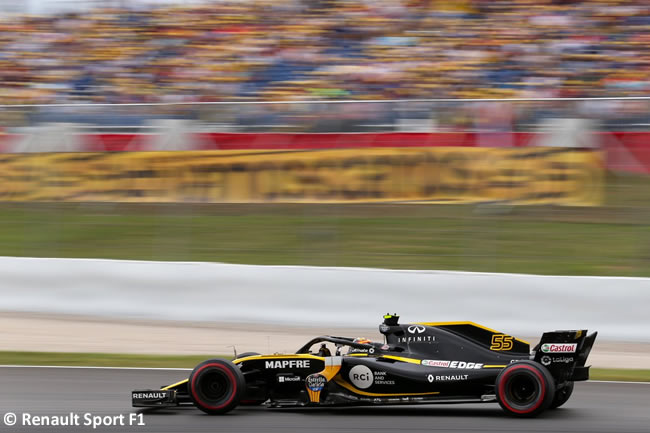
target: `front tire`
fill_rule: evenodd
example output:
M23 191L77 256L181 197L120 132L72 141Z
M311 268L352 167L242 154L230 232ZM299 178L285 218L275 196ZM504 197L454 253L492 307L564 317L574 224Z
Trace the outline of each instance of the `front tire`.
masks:
M197 408L208 414L222 414L228 412L236 407L239 403L245 389L245 381L242 373L237 366L229 361L221 359L212 359L203 362L196 366L189 377L188 388L191 399Z
M502 409L513 416L522 417L534 417L550 407L555 396L555 385L554 380L550 373L543 365L530 361L521 361L510 364L502 370L496 380L496 391L497 399Z
M569 381L561 388L557 390L553 401L551 405L550 404L550 409L555 409L563 405L568 401L572 394L574 387L574 381Z

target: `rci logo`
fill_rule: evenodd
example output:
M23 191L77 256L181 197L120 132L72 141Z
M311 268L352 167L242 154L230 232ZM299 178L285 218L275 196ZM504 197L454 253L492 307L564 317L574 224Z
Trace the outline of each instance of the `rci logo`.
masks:
M426 327L417 325L412 325L407 328L409 333L414 334L419 334L424 332Z
M363 365L357 365L350 370L349 375L350 380L354 386L361 389L365 389L370 387L373 383L373 373L367 366Z

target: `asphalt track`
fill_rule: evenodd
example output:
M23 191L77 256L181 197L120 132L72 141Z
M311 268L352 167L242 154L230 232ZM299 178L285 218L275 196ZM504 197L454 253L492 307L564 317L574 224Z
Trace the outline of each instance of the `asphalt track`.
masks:
M322 409L290 409L240 408L224 416L208 416L193 408L188 408L149 412L136 410L130 407L130 391L135 388L153 388L185 378L189 372L178 370L108 369L94 368L50 368L0 367L0 432L86 432L284 432L431 432L601 432L605 433L650 432L650 384L589 382L577 384L572 398L563 408L548 412L535 419L517 419L506 416L496 404L378 407ZM79 427L23 426L23 413L32 415L65 416L71 413L79 415ZM92 427L83 425L86 412L96 416L112 416L124 414L123 425ZM16 413L18 421L16 425L9 427L5 425L5 417L8 412ZM129 425L129 414L140 414L145 426Z

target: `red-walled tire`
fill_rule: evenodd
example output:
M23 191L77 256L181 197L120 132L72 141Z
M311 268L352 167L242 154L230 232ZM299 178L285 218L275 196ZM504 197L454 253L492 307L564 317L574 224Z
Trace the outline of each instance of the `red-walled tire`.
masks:
M496 379L496 393L497 399L502 409L513 416L524 417L534 417L550 407L555 397L555 385L553 377L545 367L532 361L519 361L504 368Z
M221 359L212 359L203 362L196 366L189 377L188 388L191 399L197 408L208 414L223 414L233 409L238 405L245 390L245 381L243 375L237 366L229 361Z

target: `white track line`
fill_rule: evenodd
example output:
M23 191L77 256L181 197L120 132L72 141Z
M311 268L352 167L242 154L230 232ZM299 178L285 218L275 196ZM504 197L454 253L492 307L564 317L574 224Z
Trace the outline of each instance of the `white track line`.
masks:
M0 368L31 368L54 369L92 369L115 370L140 370L163 371L191 371L191 368L161 368L133 367L121 367L99 366L68 366L24 365L0 365ZM629 384L650 385L650 382L628 381L612 381L590 380L586 383L596 383L619 384Z

